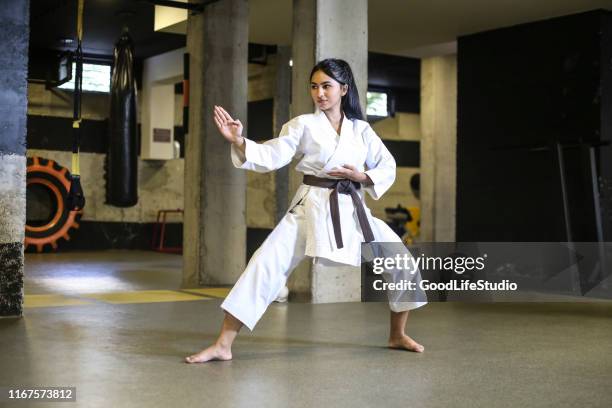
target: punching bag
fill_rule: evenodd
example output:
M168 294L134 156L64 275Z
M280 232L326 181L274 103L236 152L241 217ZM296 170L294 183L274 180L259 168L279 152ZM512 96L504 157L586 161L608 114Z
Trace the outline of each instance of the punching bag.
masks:
M135 205L138 201L137 184L138 179L137 175L138 163L137 140L136 91L133 64L134 64L134 54L133 41L125 29L114 48L114 67L111 81L108 149L106 159L106 203L114 206L127 207Z

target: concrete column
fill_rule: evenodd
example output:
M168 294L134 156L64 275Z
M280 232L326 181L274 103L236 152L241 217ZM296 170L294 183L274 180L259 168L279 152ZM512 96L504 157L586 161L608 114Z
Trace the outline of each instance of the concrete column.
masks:
M26 215L26 124L27 102L27 82L29 27L29 0L6 0L0 8L0 38L2 38L3 51L0 55L0 316L21 316L23 312L24 239Z
M317 61L332 57L346 60L351 66L358 86L362 107L365 113L365 105L367 86L367 52L368 48L367 21L367 0L294 0L293 17L293 58L292 81L292 116L314 111L309 89L311 69ZM297 268L289 283L290 290L300 297L308 298L314 303L360 300L360 269L355 267L332 265L324 260L314 259L311 265L304 263ZM290 181L290 196L294 193L301 182L302 175L291 170Z
M274 96L274 136L278 137L284 123L290 120L291 86L291 69L289 65L291 57L291 47L285 46L278 46L276 60L276 76ZM278 223L285 213L289 203L288 199L289 185L289 167L286 166L276 172L275 177L276 213L275 222Z
M218 132L213 120L213 105L221 105L235 118L240 119L246 130L247 116L248 0L222 0L205 7L203 14L189 14L187 33L187 48L190 55L190 133L186 136L185 165L184 261L183 282L185 286L203 284L233 284L245 268L246 240L246 218L245 214L246 172L233 167L230 158L230 145Z
M422 131L421 154L421 239L424 242L455 242L456 193L457 95L457 64L456 55L422 59L421 67L421 127Z

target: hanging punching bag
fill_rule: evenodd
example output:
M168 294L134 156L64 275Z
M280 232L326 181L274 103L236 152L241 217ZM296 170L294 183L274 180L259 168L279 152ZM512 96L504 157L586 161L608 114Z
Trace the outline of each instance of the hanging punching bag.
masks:
M111 82L108 150L106 158L106 203L114 206L127 207L135 205L138 201L137 186L137 169L138 165L137 138L136 91L133 65L134 61L134 50L131 38L126 29L115 45L114 54L114 67Z

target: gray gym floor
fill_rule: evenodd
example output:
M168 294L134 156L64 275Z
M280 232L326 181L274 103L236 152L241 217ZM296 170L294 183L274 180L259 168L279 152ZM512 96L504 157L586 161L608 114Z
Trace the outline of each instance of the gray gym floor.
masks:
M77 404L35 403L31 406L126 407L509 407L612 407L612 302L575 303L506 303L484 304L432 303L411 313L408 333L427 348L423 354L386 349L388 310L385 303L341 303L316 305L304 303L272 304L252 334L244 328L234 346L234 361L187 365L182 359L214 340L223 318L219 299L204 297L195 300L161 301L146 303L110 303L96 299L77 305L27 307L23 319L0 319L0 386L76 386ZM180 290L181 262L177 255L110 251L106 252L26 256L26 295L63 294L75 299L89 299L87 293L162 289Z

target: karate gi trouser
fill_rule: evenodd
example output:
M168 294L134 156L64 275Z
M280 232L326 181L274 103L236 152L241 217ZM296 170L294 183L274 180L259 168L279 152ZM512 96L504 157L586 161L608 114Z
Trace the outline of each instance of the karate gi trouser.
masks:
M276 298L280 291L285 285L290 274L305 257L306 234L304 208L303 204L299 204L287 213L252 256L245 269L221 305L221 308L233 315L252 331L267 308ZM375 223L372 227L375 237L381 241L402 241L382 220L374 219ZM396 312L411 310L423 306L428 302L389 301L390 309Z

